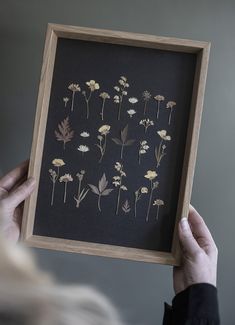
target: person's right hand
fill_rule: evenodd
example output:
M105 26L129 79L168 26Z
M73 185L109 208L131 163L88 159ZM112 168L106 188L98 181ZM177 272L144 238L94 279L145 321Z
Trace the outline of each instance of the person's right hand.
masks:
M210 232L201 216L199 214L191 205L188 218L183 218L179 223L179 238L183 253L183 257L182 266L178 267L174 267L173 274L174 289L176 294L184 290L192 284L204 283L208 283L216 286L217 268L217 263L218 251Z
M20 235L22 214L23 214L23 204L25 199L28 198L35 188L36 183L35 179L31 177L27 179L29 161L26 160L8 173L0 178L0 232L3 236L11 241L16 243L18 240Z

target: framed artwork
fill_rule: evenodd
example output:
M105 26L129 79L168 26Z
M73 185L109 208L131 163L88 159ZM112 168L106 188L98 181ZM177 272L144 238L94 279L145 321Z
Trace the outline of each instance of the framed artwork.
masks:
M30 160L29 175L37 179L37 188L25 203L22 228L22 240L28 245L36 247L173 265L179 265L181 255L177 235L177 225L180 218L188 214L193 178L209 56L210 43L204 42L115 31L49 24L46 39Z

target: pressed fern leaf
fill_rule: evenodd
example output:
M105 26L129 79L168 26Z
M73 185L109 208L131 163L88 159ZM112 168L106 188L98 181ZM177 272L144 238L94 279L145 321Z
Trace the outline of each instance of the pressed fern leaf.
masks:
M62 121L62 122L58 124L58 130L60 131L55 130L55 134L57 141L62 141L63 143L63 147L65 150L65 146L67 142L71 141L74 135L74 131L72 130L71 129L69 122L69 116Z

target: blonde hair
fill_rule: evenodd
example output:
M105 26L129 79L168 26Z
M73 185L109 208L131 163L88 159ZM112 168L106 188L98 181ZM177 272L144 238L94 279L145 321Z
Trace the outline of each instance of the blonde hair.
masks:
M58 285L52 276L38 269L31 252L21 245L15 245L7 242L0 237L0 321L4 319L4 325L13 324L22 324L26 325L30 324L39 325L123 325L121 318L114 306L105 296L89 286L81 285Z

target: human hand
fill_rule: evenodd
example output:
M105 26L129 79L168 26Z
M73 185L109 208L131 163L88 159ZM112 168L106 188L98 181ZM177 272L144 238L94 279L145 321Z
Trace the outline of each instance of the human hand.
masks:
M182 265L179 267L174 267L173 272L173 279L174 289L176 294L184 290L190 285L200 283L208 283L216 286L217 268L217 263L218 251L211 234L204 221L197 211L190 205L190 209L188 219L186 218L181 219L179 226L179 238L182 248L183 256Z
M19 240L21 225L23 209L23 201L33 192L36 183L35 179L31 177L27 180L27 174L29 161L27 160L20 164L13 170L8 173L0 179L0 231L4 237L15 243Z

